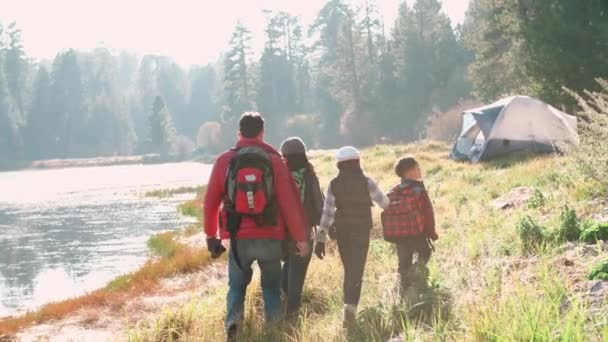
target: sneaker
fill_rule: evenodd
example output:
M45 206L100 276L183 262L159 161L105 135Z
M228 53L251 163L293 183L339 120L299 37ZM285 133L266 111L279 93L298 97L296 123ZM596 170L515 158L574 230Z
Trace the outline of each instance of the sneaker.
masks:
M228 328L227 333L227 341L230 342L236 342L237 338L237 327L236 325L232 325Z
M344 307L343 328L344 329L350 329L355 322L356 321L356 317L357 307L353 305L347 304Z

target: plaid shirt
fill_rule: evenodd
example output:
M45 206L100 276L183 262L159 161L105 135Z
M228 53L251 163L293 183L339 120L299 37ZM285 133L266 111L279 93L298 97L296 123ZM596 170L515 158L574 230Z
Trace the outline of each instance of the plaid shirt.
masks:
M327 240L327 233L329 229L334 223L336 208L335 201L335 197L332 192L331 185L328 188L323 210L320 226L317 232L316 241L324 244ZM390 202L388 198L381 190L375 181L368 177L367 178L369 194L370 194L370 199L383 209L387 208Z

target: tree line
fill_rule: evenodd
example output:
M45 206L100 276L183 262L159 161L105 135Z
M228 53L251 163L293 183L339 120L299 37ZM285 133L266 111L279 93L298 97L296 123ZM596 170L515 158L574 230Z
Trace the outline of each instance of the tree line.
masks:
M233 143L235 121L243 111L258 110L267 118L267 138L275 144L288 135L300 135L314 147L332 147L346 143L366 145L382 142L407 141L422 138L430 115L448 110L464 100L492 101L504 96L518 94L531 95L561 107L572 108L576 103L564 88L576 91L597 89L595 78L608 76L608 2L601 0L471 0L464 23L455 27L443 11L440 0L419 0L399 5L396 22L385 23L373 0L367 0L355 7L342 0L327 0L310 26L305 27L298 17L284 12L266 11L265 47L257 60L251 48L251 32L240 21L235 27L228 49L217 63L185 69L166 57L147 55L140 58L126 53L114 54L103 47L90 52L62 51L51 61L34 62L25 55L20 32L15 23L0 27L0 160L30 160L34 159L123 155L138 153L187 154L198 146L202 151L215 152Z

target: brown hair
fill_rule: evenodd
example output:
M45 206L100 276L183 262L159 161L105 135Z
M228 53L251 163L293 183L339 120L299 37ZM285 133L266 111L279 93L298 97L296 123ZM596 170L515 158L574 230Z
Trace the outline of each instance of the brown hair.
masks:
M394 167L395 172L398 177L402 177L402 174L406 171L407 171L416 166L420 164L418 162L414 157L410 156L407 156L402 158L397 161Z
M244 112L240 118L239 123L239 129L243 137L248 138L256 138L264 129L264 119L259 113L255 112Z

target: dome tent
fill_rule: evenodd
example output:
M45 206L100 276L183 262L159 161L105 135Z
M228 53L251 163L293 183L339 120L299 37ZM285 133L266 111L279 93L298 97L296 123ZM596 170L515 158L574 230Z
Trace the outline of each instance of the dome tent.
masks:
M557 151L556 143L578 144L577 119L539 100L525 96L514 96L499 100L491 104L463 112L463 125L461 133L454 146L450 158L457 160L466 160L477 162L491 159L498 156L520 151L528 151L540 153Z

